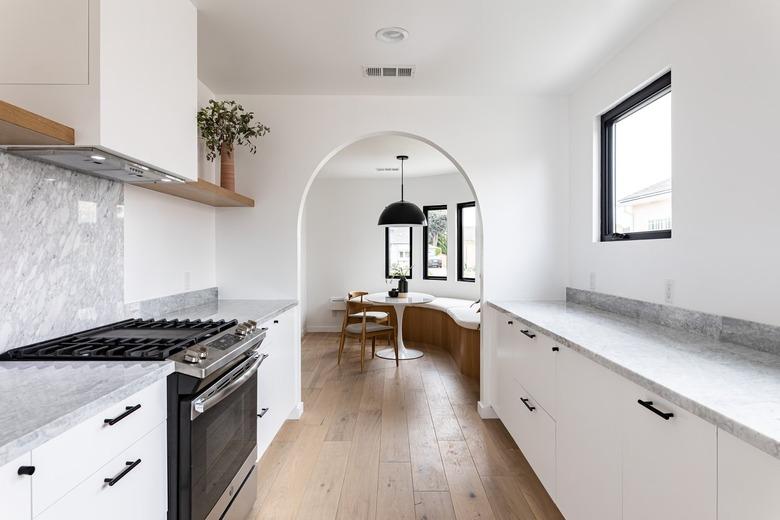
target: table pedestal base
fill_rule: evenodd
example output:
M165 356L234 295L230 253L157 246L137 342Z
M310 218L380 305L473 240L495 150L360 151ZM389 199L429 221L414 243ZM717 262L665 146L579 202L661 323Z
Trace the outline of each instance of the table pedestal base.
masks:
M413 349L408 349L404 347L399 348L399 360L406 360L417 359L425 355L421 351ZM394 349L391 347L376 351L376 356L384 359L395 360L395 354Z

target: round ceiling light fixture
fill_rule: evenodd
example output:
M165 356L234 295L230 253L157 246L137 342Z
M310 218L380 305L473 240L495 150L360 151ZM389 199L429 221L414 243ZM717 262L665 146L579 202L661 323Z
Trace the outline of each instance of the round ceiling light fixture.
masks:
M408 38L409 34L406 29L399 27L386 27L378 30L375 34L377 40L387 43L399 43Z

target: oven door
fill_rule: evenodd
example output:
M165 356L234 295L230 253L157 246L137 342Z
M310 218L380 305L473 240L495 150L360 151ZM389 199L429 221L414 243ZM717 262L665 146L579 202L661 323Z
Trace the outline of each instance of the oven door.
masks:
M179 492L188 497L190 516L192 520L220 519L233 501L239 502L237 495L243 491L240 503L253 502L255 490L242 489L242 484L253 475L256 452L257 428L257 370L267 355L254 351L248 357L199 394L183 402L182 413L189 412L189 479L189 489Z

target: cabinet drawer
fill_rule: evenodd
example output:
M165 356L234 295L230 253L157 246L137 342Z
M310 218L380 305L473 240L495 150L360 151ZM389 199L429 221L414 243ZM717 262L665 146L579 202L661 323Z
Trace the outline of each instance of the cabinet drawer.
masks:
M167 413L166 404L166 380L161 380L97 414L80 424L32 451L32 462L37 467L33 484L33 514L38 515L102 466L144 435L165 421ZM113 420L113 424L106 423L106 419Z
M38 519L43 520L61 520L65 519L96 520L100 519L125 520L164 520L167 515L167 491L166 430L164 423L159 425L140 439L89 476L75 488L45 511ZM108 484L105 479L113 479L113 485Z
M263 342L263 350L269 352L282 347L292 348L292 345L288 345L287 339L292 337L294 333L294 313L291 309L261 324L260 326L267 329L266 333L266 337Z
M556 429L555 421L539 404L522 385L517 384L508 403L509 410L501 410L507 417L510 424L504 423L507 428L551 497L555 498L555 463Z
M0 467L0 499L0 518L7 520L29 520L31 516L31 476L26 474L19 475L18 471L21 466L31 466L31 456L29 452Z
M514 351L508 355L514 377L537 401L551 416L555 417L555 397L556 353L553 349L559 347L550 339L541 335L534 329L511 317L507 317L508 331L505 335L506 340L510 345L506 346Z
M619 394L623 396L622 488L623 518L634 520L690 520L712 520L716 519L717 487L717 438L716 427L627 380L625 389Z

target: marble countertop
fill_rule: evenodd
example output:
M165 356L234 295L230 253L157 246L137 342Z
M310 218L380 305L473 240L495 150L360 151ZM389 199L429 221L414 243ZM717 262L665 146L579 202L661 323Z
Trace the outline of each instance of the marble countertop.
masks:
M606 367L771 455L780 459L780 356L681 330L621 316L582 305L562 302L528 302L502 301L489 304Z
M76 362L62 361L58 362L0 362L0 466L29 451L84 421L93 415L174 372L174 363L169 361L123 362L82 361Z
M273 318L298 305L297 300L238 300L220 299L215 302L203 304L198 306L181 309L163 316L168 319L236 319L240 322L250 319L261 323Z

